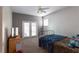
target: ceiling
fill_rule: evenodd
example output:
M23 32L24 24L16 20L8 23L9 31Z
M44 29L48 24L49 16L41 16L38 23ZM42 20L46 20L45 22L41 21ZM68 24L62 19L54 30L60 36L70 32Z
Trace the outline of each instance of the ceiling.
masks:
M11 7L13 12L24 14L26 14L38 16L44 16L57 11L61 9L65 8L65 6L41 6L45 8L50 8L46 10L46 13L38 14L37 12L39 7L37 6L13 6Z

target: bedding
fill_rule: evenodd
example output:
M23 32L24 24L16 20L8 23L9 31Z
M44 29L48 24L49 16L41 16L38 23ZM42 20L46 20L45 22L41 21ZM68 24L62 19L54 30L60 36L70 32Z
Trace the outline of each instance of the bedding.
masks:
M54 34L50 35L47 35L39 38L39 47L45 48L48 49L48 52L54 52L52 50L52 46L51 46L54 42L62 40L66 37L65 36Z
M70 42L69 38L68 40L63 39L65 40L58 41L54 43L54 50L53 48L54 53L79 53L79 48L77 47L69 47L68 45Z
M68 46L73 48L78 47L79 47L79 38L71 38L69 41Z

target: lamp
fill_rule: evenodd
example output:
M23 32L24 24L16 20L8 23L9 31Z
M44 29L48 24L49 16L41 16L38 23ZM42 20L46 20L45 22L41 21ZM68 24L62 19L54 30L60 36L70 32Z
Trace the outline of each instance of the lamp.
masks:
M15 30L15 36L19 35L18 31L18 27L16 27Z
M12 26L11 31L11 36L14 37L14 28Z

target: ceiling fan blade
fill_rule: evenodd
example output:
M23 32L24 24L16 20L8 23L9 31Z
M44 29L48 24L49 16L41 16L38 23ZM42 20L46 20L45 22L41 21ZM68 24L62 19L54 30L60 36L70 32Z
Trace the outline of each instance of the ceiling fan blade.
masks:
M36 12L39 13L39 10Z
M41 11L44 13L46 13L46 11Z
M37 12L38 13L42 12L42 10L38 9Z
M47 8L39 6L38 11L37 9L37 13L46 13L46 10L50 8Z
M50 8L48 8L41 8L41 10L46 10Z

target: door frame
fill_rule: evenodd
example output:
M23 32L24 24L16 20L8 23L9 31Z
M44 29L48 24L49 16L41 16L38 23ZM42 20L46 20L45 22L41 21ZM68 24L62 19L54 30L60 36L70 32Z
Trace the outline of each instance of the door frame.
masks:
M26 21L22 21L22 38L26 38L33 37L37 37L38 35L38 25L36 21ZM30 23L30 33L29 31L30 36L28 37L24 37L24 30L23 32L24 28L24 25L23 27L24 23ZM32 29L31 31L31 24L34 22L36 23L36 36L32 36L32 31L31 33Z

